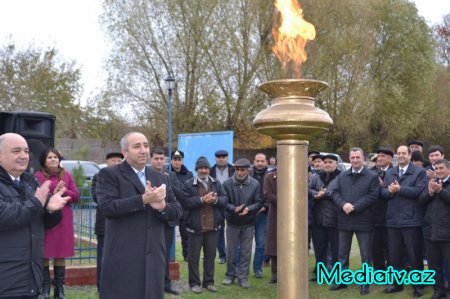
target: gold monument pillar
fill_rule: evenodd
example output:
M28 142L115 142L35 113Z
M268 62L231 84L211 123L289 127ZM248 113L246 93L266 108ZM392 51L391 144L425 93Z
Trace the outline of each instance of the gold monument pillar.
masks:
M270 136L277 140L277 187L278 195L277 206L278 210L277 219L277 242L278 276L277 296L281 299L308 299L308 246L307 242L308 228L307 184L308 180L307 168L308 164L308 137L313 134L327 129L333 122L328 113L314 106L314 101L317 94L328 86L327 82L303 79L287 79L265 82L258 87L272 97L272 105L257 114L253 122L255 128L260 132Z

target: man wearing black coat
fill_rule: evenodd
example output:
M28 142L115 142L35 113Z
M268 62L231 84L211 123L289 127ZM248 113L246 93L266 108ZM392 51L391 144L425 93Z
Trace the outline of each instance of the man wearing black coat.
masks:
M214 263L218 236L218 232L222 226L223 220L223 211L227 204L227 199L219 182L213 178L209 176L210 170L210 165L208 161L205 157L201 157L197 160L195 168L197 175L185 182L182 189L184 194L181 202L183 207L187 212L186 227L188 232L189 244L189 253L188 257L189 269L189 285L193 293L202 293L201 285L208 290L215 293L217 290L214 284ZM200 279L199 266L200 254L203 247L203 283Z
M225 180L233 176L235 170L233 166L228 161L228 151L224 150L217 150L215 153L215 159L216 163L211 169L210 173L211 177L216 178L222 185ZM225 227L225 223L224 221L219 233L217 248L219 255L219 263L222 264L226 263L226 256L225 233L224 235Z
M337 228L339 232L339 261L344 269L348 269L349 265L349 258L353 235L356 234L360 250L361 262L371 266L372 264L372 243L374 223L374 217L372 207L378 198L379 188L379 183L378 176L363 166L364 156L362 148L352 148L349 154L349 158L351 165L350 169L340 174L331 184L329 188L335 203L338 207L338 217ZM348 287L344 284L333 284L329 289L333 291ZM369 285L361 285L360 292L363 296L369 293Z
M98 177L98 173L94 175L92 181L91 190L93 201L97 204L96 211L96 215L94 231L97 237L97 269L96 267L97 275L97 290L100 291L101 271L101 267L103 255L104 242L105 228L105 217L102 212L98 207L98 202L96 194L96 188ZM124 157L122 153L118 152L112 152L107 154L106 159L106 163L107 167L109 167L120 164Z
M337 156L330 154L323 156L324 167L323 170L318 172L311 176L308 186L308 198L309 202L312 207L313 221L311 229L315 255L316 259L316 265L320 262L327 266L327 253L331 248L331 259L332 263L331 268L338 261L339 239L337 227L337 217L338 209L327 189L329 185L340 173L337 167ZM315 276L311 280L316 281Z
M181 186L188 180L193 177L193 173L189 170L187 168L183 163L184 156L184 152L180 150L176 150L171 153L171 164L170 169L176 176ZM186 213L187 212L183 211L183 215L179 222L179 230L181 239L182 249L182 254L185 262L187 261L188 253L188 236L186 230L185 221Z
M59 210L63 208L69 197L61 197L65 193L65 188L54 194L49 198L49 189L50 181L44 182L40 187L34 176L25 172L29 162L29 148L27 142L22 136L12 133L6 133L0 136L0 298L28 298L37 299L42 287L43 279L44 224L48 228L57 224L62 217Z
M177 201L181 203L182 193L182 185L177 178L174 172L170 171L170 173L165 167L165 163L166 159L164 149L157 147L151 151L151 167L156 171L161 173L167 177L171 188ZM171 246L172 248L175 232L175 228L179 223L178 219L174 221L167 221L165 227L165 239L166 245L166 262L165 285L164 292L175 295L179 295L179 291L175 289L172 285L170 278L170 264Z
M428 268L435 271L435 278L434 293L431 299L438 299L443 297L450 298L450 287L445 288L443 276L444 270L450 274L450 164L448 160L443 159L435 162L434 167L437 178L428 181L428 186L419 198L419 202L426 206L425 225L425 238L428 244Z
M373 266L375 270L386 270L388 258L388 233L386 225L387 201L379 198L373 206L375 218L375 224L373 238ZM380 188L383 186L385 174L387 170L393 167L391 162L394 155L393 149L381 147L376 150L377 156L376 165L369 169L373 171L379 176Z
M381 190L381 197L388 202L386 225L388 229L389 255L389 265L399 271L404 269L404 249L405 247L412 270L423 270L423 241L422 230L424 211L423 206L419 204L418 200L426 186L426 173L424 169L416 166L410 162L411 153L408 146L403 145L398 147L397 152L398 166L390 169L386 173L383 187ZM403 291L403 286L399 284L393 284L384 290L385 293L391 293ZM420 285L413 285L414 290L413 297L419 297L423 295L423 287Z
M132 132L125 135L120 142L122 152L125 157L125 161L116 166L104 168L100 171L97 188L97 195L100 208L106 217L105 230L105 245L101 277L100 298L131 298L162 299L164 295L164 280L166 267L165 258L165 245L164 228L167 221L177 221L181 216L181 207L174 197L166 176L146 166L149 156L149 145L147 139L142 133Z
M237 277L240 285L244 288L251 288L248 281L249 267L251 258L252 246L252 242L254 235L254 227L256 220L257 213L261 209L263 202L258 181L249 176L250 161L244 158L235 161L235 174L223 183L223 189L228 199L226 210L227 230L226 228L227 251L227 269L223 283L225 285L231 285ZM239 245L240 251L239 264L235 265L235 254Z

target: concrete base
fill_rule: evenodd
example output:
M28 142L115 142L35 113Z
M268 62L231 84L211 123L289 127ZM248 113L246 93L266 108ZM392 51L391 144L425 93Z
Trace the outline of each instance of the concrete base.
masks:
M96 266L66 266L65 281L65 285L96 285ZM180 280L180 266L178 262L171 262L169 266L171 280ZM51 270L51 277L53 277L53 270Z

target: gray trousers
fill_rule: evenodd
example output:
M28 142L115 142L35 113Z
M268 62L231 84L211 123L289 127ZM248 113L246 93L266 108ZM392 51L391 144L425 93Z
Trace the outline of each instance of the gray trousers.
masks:
M352 242L353 234L357 234L356 235L360 250L361 262L366 263L370 266L372 266L372 252L373 232L349 231L339 230L339 247L338 260L341 264L343 269L349 269L349 259L351 247Z
M252 244L255 232L254 225L248 227L242 228L227 225L226 228L227 257L227 266L226 277L233 279L237 278L239 282L243 281L248 279L249 269L251 259L252 251ZM235 263L235 259L238 246L240 247L240 256L239 261L237 265Z

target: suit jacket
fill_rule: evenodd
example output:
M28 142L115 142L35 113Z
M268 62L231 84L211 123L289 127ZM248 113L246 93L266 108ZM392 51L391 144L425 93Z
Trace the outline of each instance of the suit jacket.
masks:
M121 164L111 167L103 168L99 173L97 189L97 195L99 206L106 218L105 229L105 239L101 283L100 298L142 298L151 299L164 297L165 253L164 227L166 222L179 219L181 215L181 207L174 197L166 176L145 166L146 179L151 182L153 186L159 186L166 183L167 189L166 201L167 205L165 211L161 213L148 206L143 204L142 195L145 189L137 175L129 164L125 161Z
M379 184L378 175L365 168L358 174L353 174L351 168L343 172L335 179L330 183L328 190L331 192L333 200L338 207L338 221L337 226L338 230L365 231L372 231L374 226L374 213L372 207L374 203L378 200L379 190ZM351 203L354 207L354 211L347 215L342 209L345 203Z
M427 180L426 171L422 168L416 166L412 163L409 163L408 168L401 178L399 176L399 167L393 167L386 172L384 183L381 193L382 198L388 202L387 215L386 223L387 227L399 228L404 227L419 227L423 225L423 220L425 212L425 208L418 201L419 197L426 188ZM388 191L388 187L393 181L398 181L401 187L399 192L392 194Z

